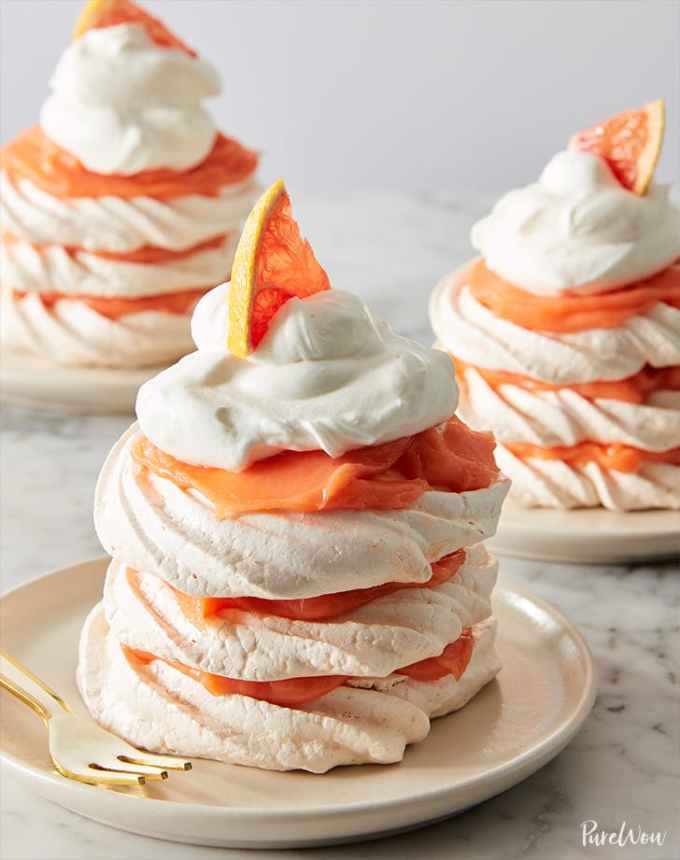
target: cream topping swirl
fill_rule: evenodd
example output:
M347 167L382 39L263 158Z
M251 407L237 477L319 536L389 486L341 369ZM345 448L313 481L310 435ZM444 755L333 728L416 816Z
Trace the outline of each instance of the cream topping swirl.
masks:
M142 431L157 447L185 462L236 471L283 450L322 450L335 458L354 448L377 444L422 431L447 419L455 412L458 396L452 364L446 355L394 334L386 323L374 320L368 309L356 296L333 289L302 300L292 298L277 312L263 341L247 359L237 359L227 352L228 283L206 294L195 310L191 328L198 350L145 384L138 393L137 412Z
M43 106L40 123L48 137L73 154L90 170L97 173L129 175L156 168L186 170L202 162L213 146L217 131L214 121L201 103L203 99L219 94L220 88L219 76L213 66L180 50L160 47L153 42L140 24L122 24L117 26L91 30L75 41L64 52L51 81L52 94Z
M500 199L489 215L474 225L471 236L472 244L482 253L489 268L508 281L536 295L558 295L565 291L596 293L626 285L653 275L680 257L680 207L672 199L667 186L653 185L645 196L639 196L623 188L602 159L590 153L566 151L559 153L548 163L538 182L510 192Z

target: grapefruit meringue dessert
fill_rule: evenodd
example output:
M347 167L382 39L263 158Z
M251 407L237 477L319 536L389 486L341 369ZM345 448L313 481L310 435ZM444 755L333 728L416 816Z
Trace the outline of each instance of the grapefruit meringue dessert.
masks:
M220 132L202 102L220 92L218 72L157 20L129 0L90 0L77 22L72 42L61 57L51 81L52 92L42 109L39 123L2 147L0 184L3 346L13 354L35 356L61 366L142 367L171 362L192 349L190 315L199 297L222 281L229 271L240 228L258 194L254 178L259 156Z
M607 508L613 510L680 509L680 209L669 188L651 181L663 138L664 104L660 100L638 110L630 110L573 137L567 150L557 154L545 168L538 182L510 192L473 228L471 239L482 257L440 281L432 294L429 314L440 347L454 357L461 394L459 415L474 428L489 428L498 439L497 462L512 481L511 498L521 506L553 508Z
M432 718L461 708L499 672L491 601L497 566L482 544L494 532L509 482L495 467L492 436L470 430L455 415L457 392L452 364L446 355L397 336L354 295L334 290L293 218L287 192L280 180L265 192L249 216L236 252L231 281L206 294L193 313L192 330L197 350L143 385L137 399L138 422L117 442L102 470L95 497L95 525L111 558L101 603L92 610L81 633L77 682L90 713L103 726L140 747L267 769L324 772L338 765L400 762L406 746L427 736Z

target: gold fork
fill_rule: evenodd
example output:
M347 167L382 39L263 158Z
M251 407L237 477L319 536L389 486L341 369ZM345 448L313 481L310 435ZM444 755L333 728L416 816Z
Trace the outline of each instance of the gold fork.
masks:
M111 787L137 785L142 785L149 781L159 781L168 778L168 770L187 771L191 769L191 762L169 756L152 754L140 751L100 727L93 720L75 715L64 699L15 658L0 650L0 686L24 703L44 722L48 730L50 755L55 768L63 776L80 782ZM32 693L23 687L28 683Z

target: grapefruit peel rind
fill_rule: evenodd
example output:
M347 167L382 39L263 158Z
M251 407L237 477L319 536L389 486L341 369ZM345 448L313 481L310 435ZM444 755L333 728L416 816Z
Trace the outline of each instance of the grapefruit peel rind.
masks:
M181 50L193 57L197 56L195 51L188 46L159 20L131 0L88 0L76 21L72 34L72 39L76 40L82 37L87 31L128 23L134 23L143 26L150 38L157 44L165 48Z
M266 332L269 322L279 308L291 297L304 298L317 292L330 288L329 278L316 259L308 242L301 237L298 226L292 217L289 197L283 180L279 179L264 192L251 211L245 223L234 257L229 295L229 328L227 342L229 352L235 357L246 358L255 348Z

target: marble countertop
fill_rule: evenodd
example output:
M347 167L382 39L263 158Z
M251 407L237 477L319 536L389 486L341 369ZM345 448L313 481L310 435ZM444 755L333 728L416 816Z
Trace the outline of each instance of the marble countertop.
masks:
M348 860L393 858L492 860L533 857L548 860L579 857L666 860L680 857L680 701L678 697L680 622L680 569L677 563L607 567L556 565L503 559L502 572L558 606L585 633L600 669L600 689L595 708L581 732L560 756L522 784L463 815L417 832L369 843L304 851L304 860ZM400 331L427 343L431 340L426 311L428 292L439 277L471 255L467 237L470 224L487 207L488 199L364 192L324 199L308 199L295 206L301 223L336 285L358 292ZM0 534L1 590L55 568L102 554L92 526L91 507L95 478L109 448L131 419L123 417L67 417L6 407L2 413ZM0 783L0 855L3 859L82 860L235 857L303 857L303 852L242 852L184 846L137 837L98 825L43 801L5 775ZM648 831L669 831L663 847L581 847L581 822L593 818L605 830L617 830L622 823Z

